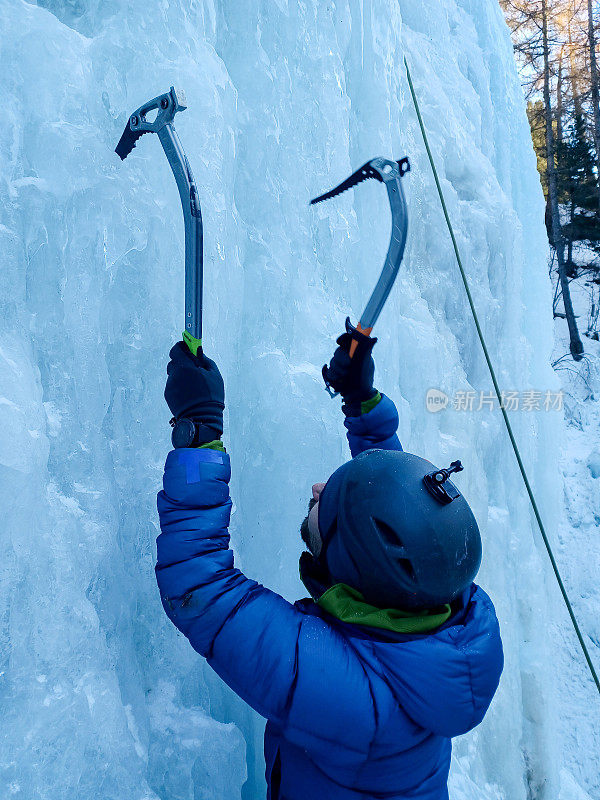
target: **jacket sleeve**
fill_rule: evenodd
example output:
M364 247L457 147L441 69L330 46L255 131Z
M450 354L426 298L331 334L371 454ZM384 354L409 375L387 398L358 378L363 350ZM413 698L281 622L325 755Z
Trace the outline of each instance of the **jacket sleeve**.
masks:
M381 449L402 451L402 447L396 433L399 423L399 419L396 407L392 400L385 395L378 395L373 399L377 401L373 406L371 400L363 404L363 413L357 417L346 417L344 424L347 430L347 435L352 457L368 449ZM371 405L370 411L366 409Z
M161 532L158 538L156 574L163 606L169 618L226 683L253 708L307 748L326 738L342 739L359 724L364 727L358 738L368 748L368 737L374 734L373 724L365 724L365 717L374 717L369 690L362 668L341 638L320 618L304 614L283 598L244 576L234 565L228 530L231 507L228 485L230 474L229 455L214 450L181 448L170 452L165 466L164 489L157 495Z

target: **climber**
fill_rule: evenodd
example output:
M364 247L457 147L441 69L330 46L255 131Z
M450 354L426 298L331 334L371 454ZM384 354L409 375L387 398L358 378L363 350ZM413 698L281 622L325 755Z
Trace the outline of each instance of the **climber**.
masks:
M364 798L446 800L452 737L468 732L482 721L498 685L504 661L499 629L491 599L473 582L482 556L479 530L467 502L448 477L461 466L439 471L425 459L403 452L396 434L398 415L392 400L374 389L373 339L348 326L325 373L326 381L341 394L352 459L335 471L326 484L314 484L309 514L300 527L307 549L300 558L301 577L312 597L292 604L236 570L227 532L232 504L229 495L230 462L222 443L224 387L217 365L203 355L194 356L181 341L171 349L165 397L174 418L173 449L166 459L163 490L158 497L161 531L157 541L157 579L165 612L207 662L236 693L268 721L264 738L268 800L346 800ZM352 358L349 354L352 340L359 342Z

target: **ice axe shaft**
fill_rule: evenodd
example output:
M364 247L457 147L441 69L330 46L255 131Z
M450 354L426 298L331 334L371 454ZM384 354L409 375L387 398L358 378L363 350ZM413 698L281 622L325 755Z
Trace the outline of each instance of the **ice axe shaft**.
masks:
M169 92L154 98L140 107L131 115L115 151L123 160L130 154L138 139L147 132L157 134L176 180L183 212L185 237L185 321L183 338L192 353L196 356L202 345L203 240L203 228L200 204L196 186L187 158L173 124L175 113L186 109L184 94L171 87ZM149 115L156 110L156 117L150 122Z
M408 212L401 179L411 169L408 157L395 162L378 156L365 164L335 188L310 201L312 205L334 197L366 180L373 178L385 184L392 214L392 229L389 247L381 274L356 327L357 332L370 336L392 289L403 259L408 231ZM349 354L353 358L359 343L355 338L351 343ZM327 390L334 396L328 383L325 376Z

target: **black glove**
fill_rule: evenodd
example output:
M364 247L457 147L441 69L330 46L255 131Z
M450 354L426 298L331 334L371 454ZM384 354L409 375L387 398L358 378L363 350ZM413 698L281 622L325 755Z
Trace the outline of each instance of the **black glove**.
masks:
M184 342L178 342L170 351L170 361L167 367L167 381L164 395L170 410L176 420L186 417L198 424L198 442L207 442L220 438L223 432L224 388L223 380L217 365L204 355L194 356Z
M377 391L373 388L374 372L374 363L371 352L377 340L358 331L346 318L346 332L337 339L338 346L329 365L324 366L322 372L326 385L340 393L344 402L343 411L348 416L359 416L361 412L361 403L374 397ZM351 359L349 353L352 341L357 341L356 349Z

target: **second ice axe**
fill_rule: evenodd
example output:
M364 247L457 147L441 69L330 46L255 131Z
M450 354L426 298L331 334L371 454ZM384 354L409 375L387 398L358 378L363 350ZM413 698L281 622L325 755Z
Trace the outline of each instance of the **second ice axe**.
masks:
M311 200L311 205L334 197L368 179L375 179L385 184L392 214L392 229L390 242L383 269L369 300L355 329L347 323L348 332L354 331L369 336L385 304L398 273L403 257L407 238L408 222L407 206L402 186L401 179L410 169L408 157L394 162L379 156L366 163L348 178L333 189ZM333 397L337 394L332 391L327 378L327 366L322 370L327 389ZM354 355L357 345L356 339L351 343L350 358Z
M175 114L186 109L185 94L171 86L170 91L147 102L138 108L131 116L115 150L122 161L129 155L142 135L149 133L157 134L176 180L182 206L185 231L185 321L183 339L195 356L202 347L202 301L203 279L203 230L200 204L195 182L187 159L173 124Z

